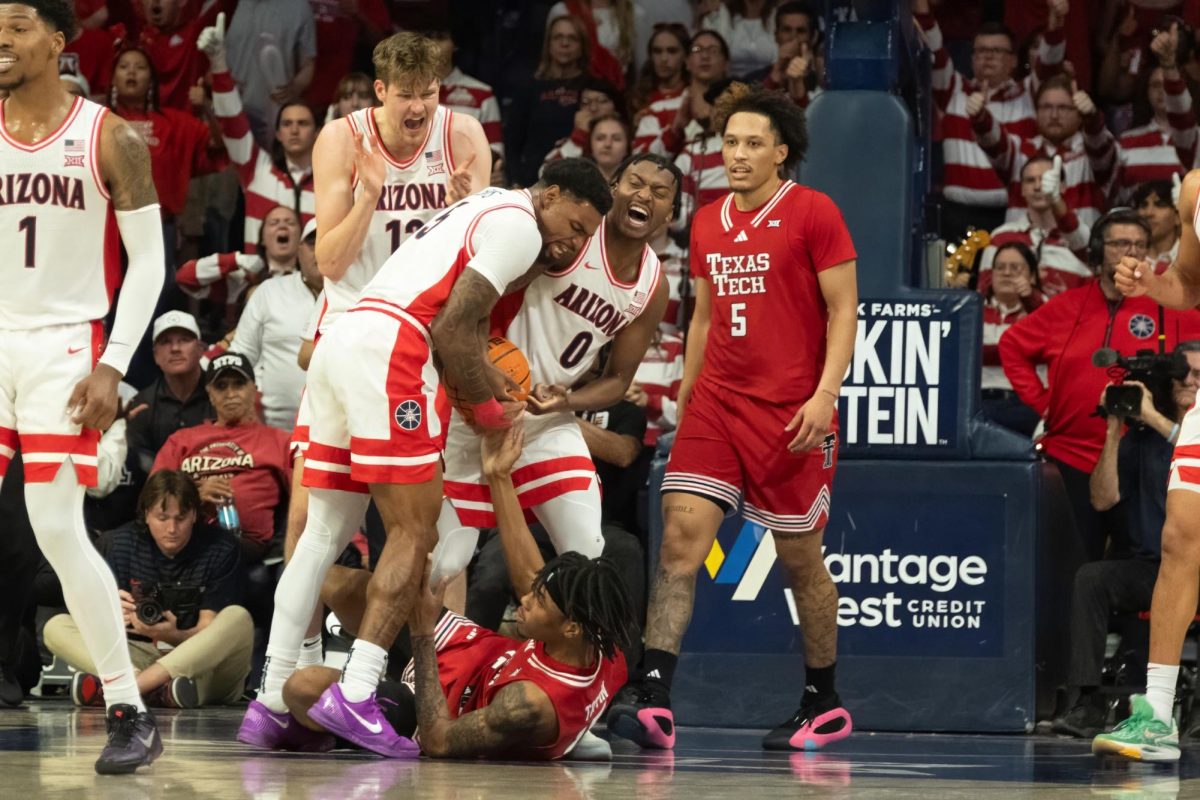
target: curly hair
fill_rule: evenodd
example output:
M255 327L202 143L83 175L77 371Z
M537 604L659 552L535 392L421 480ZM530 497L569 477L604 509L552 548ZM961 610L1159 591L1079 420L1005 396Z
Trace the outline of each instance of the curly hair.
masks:
M723 136L730 117L738 113L752 113L767 117L778 144L787 145L788 151L783 166L788 173L803 160L807 149L808 140L804 114L803 110L785 94L780 91L748 86L744 83L734 82L716 101L714 109L714 130L720 130Z
M61 32L69 42L76 31L77 22L73 3L69 0L21 0L20 4L33 8L41 20L46 23L53 32Z
M608 184L593 161L581 158L565 158L547 164L537 185L544 186L558 186L562 191L591 204L603 217L612 207L612 197Z

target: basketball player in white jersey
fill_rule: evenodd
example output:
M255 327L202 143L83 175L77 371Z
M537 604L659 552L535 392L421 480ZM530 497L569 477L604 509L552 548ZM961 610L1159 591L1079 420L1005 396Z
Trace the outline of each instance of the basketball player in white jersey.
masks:
M237 738L260 747L312 748L312 735L289 715L282 694L283 684L294 670L304 633L313 615L326 572L351 537L372 498L384 522L387 539L368 588L366 611L340 681L329 688L307 715L327 730L360 746L391 757L416 757L417 745L394 732L373 696L386 665L386 652L409 613L436 530L442 498L441 459L449 410L433 355L471 409L480 429L504 429L525 405L509 400L505 377L484 360L486 325L495 303L508 287L549 268L569 265L612 204L610 192L594 163L568 158L545 169L543 180L526 192L486 189L457 202L407 239L363 291L362 296L321 339L310 362L308 390L312 416L304 482L310 489L308 522L278 585L262 690L248 710Z
M1093 742L1093 752L1145 761L1178 761L1180 757L1178 728L1174 716L1175 694L1184 639L1196 613L1200 581L1200 404L1194 404L1183 419L1175 444L1167 495L1166 521L1162 530L1162 556L1149 614L1151 627L1146 694L1131 697L1131 715L1112 731L1098 735ZM1125 256L1118 265L1113 281L1124 296L1146 296L1166 307L1180 310L1193 309L1200 305L1200 170L1193 170L1183 180L1177 209L1183 224L1177 257L1166 272L1158 276L1148 260Z
M0 274L0 477L18 446L24 461L28 513L39 545L61 581L68 610L77 621L102 683L107 706L108 741L94 768L101 774L132 772L162 752L160 735L138 692L126 643L125 616L112 572L90 542L81 513L85 487L97 483L97 441L117 412L117 387L153 313L162 283L164 255L159 207L146 145L130 126L103 107L64 92L59 83L58 58L76 25L70 0L32 0L22 3L0 3L0 88L7 96L0 108ZM118 283L122 286L113 326L105 345L103 325ZM122 284L120 266L120 242L124 242L130 261Z
M489 184L492 154L481 124L474 118L439 105L440 47L432 40L410 31L390 36L374 48L373 59L377 77L373 86L381 106L358 110L323 129L314 148L313 161L318 232L316 253L326 288L316 332L318 339L354 301L392 252L439 211ZM298 455L294 465L285 554L288 558L306 521L307 493L303 485L303 457L308 441L311 409L303 397L293 436L293 446ZM309 658L320 659L319 619L313 619L304 651Z
M573 550L592 558L602 554L601 494L589 452L574 412L607 409L623 398L664 313L670 295L658 259L648 242L680 209L681 174L671 159L642 153L627 160L613 177L613 207L572 266L540 275L521 293L504 298L492 320L493 328L517 345L527 357L535 387L529 401L531 415L525 419L525 446L513 470L514 483L524 509L531 509L546 529L558 554ZM445 455L445 488L462 524L478 529L496 526L476 433L456 413L452 420ZM466 566L474 551L477 535L472 534L440 541L434 566L447 573ZM613 346L602 377L570 391L590 368L602 348L611 341ZM520 303L514 314L504 312Z

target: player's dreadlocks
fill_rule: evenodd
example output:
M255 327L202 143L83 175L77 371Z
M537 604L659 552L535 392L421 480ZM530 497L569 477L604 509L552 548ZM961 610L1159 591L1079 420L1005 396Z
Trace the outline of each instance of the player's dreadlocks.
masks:
M633 612L624 580L612 560L604 557L590 559L577 552L568 551L546 563L536 576L532 588L535 593L547 593L568 619L580 625L587 640L599 649L606 658L614 658L618 649L627 650L631 641Z
M804 158L808 143L804 112L790 97L777 90L768 90L735 82L717 100L714 112L714 130L724 133L728 121L734 114L742 112L760 114L768 118L778 143L787 145L788 152L783 165L785 173L791 172Z

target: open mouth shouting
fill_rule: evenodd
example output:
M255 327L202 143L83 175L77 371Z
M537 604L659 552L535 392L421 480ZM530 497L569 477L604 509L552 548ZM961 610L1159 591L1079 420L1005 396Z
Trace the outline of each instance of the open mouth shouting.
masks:
M626 219L629 227L634 230L644 230L649 224L651 217L651 210L641 202L635 201L630 203L626 213Z

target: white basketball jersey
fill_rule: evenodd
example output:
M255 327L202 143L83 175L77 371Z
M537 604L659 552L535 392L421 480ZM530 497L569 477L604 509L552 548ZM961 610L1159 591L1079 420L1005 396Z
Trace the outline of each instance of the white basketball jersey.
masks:
M520 348L529 360L533 382L571 386L588 370L601 348L620 331L642 314L658 286L661 270L659 259L649 246L643 248L639 272L633 283L626 284L618 280L608 260L605 243L607 220L603 220L572 266L559 273L546 273L536 279L526 288L522 304L506 330L506 337Z
M468 266L488 279L499 294L529 270L543 247L531 198L528 192L487 188L460 201L444 211L407 239L388 259L366 287L352 310L368 308L415 321L427 328L444 305L457 279Z
M391 156L383 145L372 109L360 109L345 118L356 137L366 134L372 147L383 153L387 165L384 184L362 248L339 281L325 280L326 306L320 324L320 330L325 331L337 317L356 301L362 290L392 253L413 233L417 231L440 210L446 207L447 180L454 167L451 151L451 125L454 113L440 105L436 110L428 128L426 141L403 163ZM364 188L356 183L354 195L356 199Z
M61 126L40 142L27 146L8 135L3 104L0 104L0 252L4 253L0 284L0 329L24 329L101 320L108 314L113 294L121 281L120 241L107 189L103 183L98 162L101 125L108 109L84 99L76 99Z

